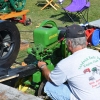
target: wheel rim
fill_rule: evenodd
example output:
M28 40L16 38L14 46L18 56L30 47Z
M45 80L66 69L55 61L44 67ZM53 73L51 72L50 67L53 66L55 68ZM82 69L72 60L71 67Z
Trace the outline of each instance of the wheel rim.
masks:
M11 53L14 47L14 42L12 36L10 32L6 30L2 31L0 31L0 59L4 59L8 57L9 57L9 56Z
M14 8L16 11L21 11L24 7L26 3L26 0L10 0L11 4Z

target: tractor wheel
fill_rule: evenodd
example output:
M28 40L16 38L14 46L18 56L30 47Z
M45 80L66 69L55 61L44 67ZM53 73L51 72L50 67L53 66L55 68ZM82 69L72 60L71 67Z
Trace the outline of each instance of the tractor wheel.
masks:
M7 72L8 70L14 62L18 54L20 46L20 34L17 27L16 26L13 22L7 21L0 21L0 75L6 74L6 70Z
M26 0L10 0L11 5L14 9L16 11L22 11L26 4Z
M43 90L44 92L44 87L46 83L46 80L42 81L39 87L38 92L38 96L42 96L44 94Z

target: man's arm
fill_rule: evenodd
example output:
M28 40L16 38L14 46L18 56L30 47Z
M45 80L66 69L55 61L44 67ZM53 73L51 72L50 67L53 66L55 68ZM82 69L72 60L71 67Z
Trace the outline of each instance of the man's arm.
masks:
M58 64L54 69L54 71L53 69L50 73L50 71L47 67L46 63L42 61L39 61L38 63L38 67L41 69L43 74L47 81L53 82L55 85L60 85L66 81L67 79L67 77L64 73L58 66Z
M51 81L49 76L50 72L50 71L47 67L46 63L42 61L39 61L38 63L38 67L41 69L43 74L46 79L46 80Z

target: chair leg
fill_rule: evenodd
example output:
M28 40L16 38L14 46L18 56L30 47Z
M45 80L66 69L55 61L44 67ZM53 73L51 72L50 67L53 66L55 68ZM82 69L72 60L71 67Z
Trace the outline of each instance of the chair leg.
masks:
M65 11L67 15L74 24L74 20L73 19L65 9L63 10Z
M52 0L50 2L47 0L46 0L47 4L40 10L42 10L48 6L48 4L49 6L52 1Z
M61 7L65 12L72 22L74 23L74 21L67 11L63 8L62 4L60 4Z
M40 10L42 10L48 6L48 5L52 6L55 10L57 10L53 5L53 3L52 5L53 0L50 1L46 0L47 4Z
M59 4L58 6L55 2L54 5L55 6L59 8Z
M50 5L56 10L57 10L56 7L54 7L51 3Z
M88 21L88 10L89 9L85 10L84 15L82 14L83 12L84 11L80 12L78 12L81 17L86 24ZM87 13L87 18L85 18L85 14Z
M89 7L87 10L87 23L88 21L88 17Z

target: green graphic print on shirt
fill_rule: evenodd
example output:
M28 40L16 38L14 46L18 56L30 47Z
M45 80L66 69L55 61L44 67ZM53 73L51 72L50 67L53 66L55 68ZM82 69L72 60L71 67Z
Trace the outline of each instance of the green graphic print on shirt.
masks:
M100 65L96 65L94 64L100 61L100 57L96 56L90 56L86 58L85 58L81 63L78 69L83 69L83 73L85 74L89 73L91 75L88 77L89 83L89 85L93 88L99 88L100 86ZM89 68L89 66L90 66L93 65L95 66Z
M86 67L90 65L99 61L100 61L100 57L96 56L98 57L92 56L88 56L90 57L85 58L81 63L78 69L81 69L82 67Z

